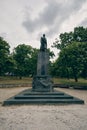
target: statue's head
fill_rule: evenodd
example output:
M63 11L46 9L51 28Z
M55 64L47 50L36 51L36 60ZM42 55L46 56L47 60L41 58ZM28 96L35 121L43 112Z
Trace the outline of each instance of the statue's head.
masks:
M45 37L45 34L43 34L43 37Z

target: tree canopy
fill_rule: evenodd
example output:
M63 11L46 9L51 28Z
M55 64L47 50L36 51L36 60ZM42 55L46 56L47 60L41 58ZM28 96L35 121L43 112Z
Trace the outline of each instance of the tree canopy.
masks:
M8 67L9 56L10 52L9 49L10 47L8 43L1 37L0 38L0 75L3 75L5 72L6 74L6 72L8 69L7 65Z
M19 76L20 76L20 78L23 76L29 76L34 74L35 72L34 73L36 66L36 64L35 64L37 61L36 62L37 58L36 59L38 50L34 48L33 48L29 45L21 44L19 45L15 48L13 53L13 57L16 62L16 67L15 74Z
M75 27L73 33L72 31L70 32L61 33L59 36L59 38L56 38L55 42L53 43L52 47L54 47L60 50L61 50L67 46L68 45L73 43L71 42L87 42L87 28L85 28L81 26L82 27Z
M68 77L66 78L72 77L76 80L74 81L78 81L78 77L80 77L87 78L87 69L86 71L87 63L87 28L80 27L76 27L73 32L68 32L70 33L65 32L64 34L60 34L60 38L59 42L57 39L53 44L53 47L55 47L60 50L59 56L55 63L53 67L54 67L54 70L56 66L56 75L63 77Z

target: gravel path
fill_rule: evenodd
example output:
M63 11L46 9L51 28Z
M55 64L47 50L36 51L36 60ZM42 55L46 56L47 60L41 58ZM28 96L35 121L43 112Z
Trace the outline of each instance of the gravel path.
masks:
M80 90L66 89L61 89L59 88L58 90L62 91L67 93L85 100L85 104L83 105L31 105L9 106L2 107L0 103L0 130L87 130L87 91ZM27 89L27 87L25 88L16 88L10 89L8 88L4 89L0 89L0 101L2 104L3 100L4 100L25 89Z

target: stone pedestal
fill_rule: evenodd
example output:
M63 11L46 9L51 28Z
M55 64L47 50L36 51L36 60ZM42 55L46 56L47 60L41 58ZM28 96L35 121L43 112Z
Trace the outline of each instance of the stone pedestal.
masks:
M44 51L40 51L38 54L37 68L37 74L38 76L42 76L45 75L43 76L48 75L48 71L49 61L49 56L48 52Z
M43 92L49 92L53 91L53 83L50 76L48 74L49 58L49 55L47 51L40 51L38 54L37 69L37 74L38 75L34 76L32 84L32 91Z

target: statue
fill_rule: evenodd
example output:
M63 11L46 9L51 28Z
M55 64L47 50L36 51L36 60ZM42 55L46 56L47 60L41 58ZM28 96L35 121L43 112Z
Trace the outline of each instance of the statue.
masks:
M47 47L47 40L45 36L45 34L43 34L43 38L42 36L40 40L41 44L40 49L42 51L46 51Z
M40 46L40 50L38 54L37 67L37 75L33 77L32 87L32 91L41 92L52 92L53 90L53 83L49 74L49 68L48 70L49 64L49 54L47 50L47 40L45 36L45 35L44 33L40 40L41 45Z

